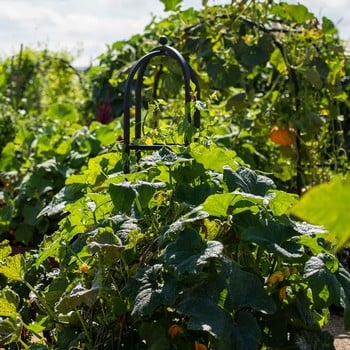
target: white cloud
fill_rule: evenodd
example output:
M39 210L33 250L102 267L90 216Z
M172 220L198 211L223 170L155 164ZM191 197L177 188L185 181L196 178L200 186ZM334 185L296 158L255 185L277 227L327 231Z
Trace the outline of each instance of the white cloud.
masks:
M105 50L106 45L118 40L126 39L137 33L142 33L144 27L151 21L151 13L160 16L165 6L158 0L0 0L0 55L4 57L18 51L21 43L36 48L39 44L57 50L63 49L76 51L83 46L84 54L75 64L87 64L94 58ZM325 15L334 21L339 27L341 35L344 39L350 39L350 26L345 19L350 18L350 0L305 0L300 2L304 4L316 15ZM199 8L203 0L183 0L182 8L193 6ZM230 0L213 0L209 3L219 4L232 2Z

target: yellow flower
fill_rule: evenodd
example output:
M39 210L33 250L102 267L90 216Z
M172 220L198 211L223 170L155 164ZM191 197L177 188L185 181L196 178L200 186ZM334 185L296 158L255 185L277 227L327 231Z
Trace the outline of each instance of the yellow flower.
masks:
M153 145L153 142L151 138L150 137L146 137L144 141L144 144L147 145Z
M89 266L88 264L84 263L79 267L79 271L82 273L86 273L88 272L90 267Z
M277 284L275 283L282 282L284 280L284 276L282 272L283 271L276 271L269 277L268 282L270 285Z
M196 341L195 342L195 350L208 350L206 346L203 344Z
M174 324L170 326L168 330L168 335L172 338L176 337L178 335L183 333L183 329L178 325L176 324Z

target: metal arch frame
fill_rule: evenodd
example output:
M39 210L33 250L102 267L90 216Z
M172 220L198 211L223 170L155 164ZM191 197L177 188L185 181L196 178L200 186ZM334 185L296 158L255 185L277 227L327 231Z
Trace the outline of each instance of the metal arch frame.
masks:
M198 129L200 125L200 114L198 110L195 110L192 119L190 109L186 108L186 104L192 101L190 85L191 81L194 83L196 90L196 97L200 100L200 86L196 75L193 70L178 50L165 44L168 42L165 37L161 37L159 42L163 45L155 48L138 60L132 68L126 81L124 99L124 117L123 121L124 135L124 151L129 159L130 151L134 149L137 153L137 158L140 158L140 150L157 150L167 145L138 145L131 143L130 136L130 114L131 102L132 84L137 73L135 92L135 139L141 138L141 100L143 77L148 64L154 57L162 55L172 57L178 62L181 67L184 79L185 91L185 111L187 119L191 123ZM124 170L125 174L129 172L129 160L127 158ZM185 146L189 141L185 139Z

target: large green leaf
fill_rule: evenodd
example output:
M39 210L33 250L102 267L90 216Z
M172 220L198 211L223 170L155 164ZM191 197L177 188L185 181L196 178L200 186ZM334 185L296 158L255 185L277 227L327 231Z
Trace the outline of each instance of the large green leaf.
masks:
M75 284L74 288L62 296L55 305L55 309L58 313L62 313L66 314L79 307L84 304L91 308L95 304L99 296L103 289L103 271L100 269L98 269L95 274L94 278L90 286L86 287L81 280Z
M234 345L231 347L226 346L228 345L223 345L223 349L228 350L232 349L243 350L252 350L257 349L259 340L260 339L261 331L256 319L253 315L246 311L241 311L235 314L235 324L231 331L231 341Z
M301 4L289 4L286 2L282 2L278 4L277 4L272 7L271 12L288 21L292 21L301 24L305 22L314 18L314 15L308 11L307 7Z
M124 247L122 246L120 238L115 234L112 228L108 227L104 228L99 228L96 233L92 235L87 239L87 243L90 250L93 254L98 254L100 261L105 265L111 265L115 263L120 257L120 255Z
M230 214L237 214L246 211L250 211L254 213L258 212L259 210L258 206L265 206L265 202L269 199L256 195L239 191L235 191L230 193L221 193L215 194L208 196L201 207L203 211L207 212L210 216L218 216L216 217L226 216Z
M164 251L164 263L166 267L175 271L179 275L187 273L195 274L200 272L210 259L220 258L224 246L220 242L214 241L204 241L196 230L188 228L179 234L177 239L175 242L168 244Z
M132 205L136 197L136 192L131 183L129 182L125 182L121 184L114 184L112 182L109 186L109 190L114 207L117 212L122 213L126 213L130 212L131 208Z
M208 217L208 213L203 211L199 208L197 207L179 218L174 222L173 222L167 230L164 235L164 238L168 238L169 236L173 237L178 235L180 233L188 226L194 223L201 221L206 218Z
M96 301L100 290L101 286L96 283L95 282L91 288L85 288L82 283L83 282L78 282L76 286L68 293L64 295L60 298L55 306L56 311L59 313L63 313L67 314L83 304L91 307Z
M332 181L326 184L322 184L310 189L292 209L291 212L300 218L306 220L315 225L322 225L331 233L335 235L335 242L338 246L339 249L350 241L350 227L349 223L350 201L350 179L342 179L339 177L335 177Z
M223 178L230 192L237 190L247 193L264 196L267 190L271 189L275 187L274 182L269 178L265 176L256 174L254 171L246 167L241 167L236 171L226 166L223 173L224 177Z
M308 282L308 283L311 288L315 305L321 308L328 307L333 304L339 305L341 302L341 286L335 275L339 268L339 264L336 258L329 254L318 254L320 255L311 257L306 263L304 269L304 277Z
M160 275L162 268L162 264L156 264L148 268L138 270L138 271L134 278L130 279L123 290L123 294L130 298L132 302L132 310L131 315L136 318L150 316L154 311L162 302L162 290L163 284L160 283Z
M212 300L208 298L188 297L177 306L177 311L190 318L189 319L187 327L192 330L202 330L208 332L219 339L225 339L227 329L229 329L233 324L230 314L220 307Z
M222 194L214 194L208 197L205 201L202 206L202 210L208 213L209 215L219 217L224 217L228 215L228 211L230 207L233 200L233 195L230 193L226 193Z
M233 264L229 281L229 289L227 297L227 304L232 306L235 309L251 308L257 311L267 314L273 314L276 310L276 306L271 297L268 296L264 288L262 280L256 275L250 272L245 271Z
M237 157L236 152L230 150L226 150L220 147L214 145L206 146L198 144L191 144L190 147L190 153L197 162L203 164L204 168L209 170L213 170L221 172L224 166L228 166L233 169L236 169L238 166L237 161Z
M269 193L271 196L269 200L269 206L274 216L280 216L286 214L291 207L295 204L297 203L297 196L293 194L278 190L270 190Z
M47 116L49 119L56 120L60 120L61 122L65 122L74 123L79 121L79 115L72 104L69 104L58 103L50 105L47 111Z
M154 182L154 183L143 181L137 181L137 182L134 186L134 188L137 192L137 202L139 205L141 210L149 207L149 202L157 190L158 190L165 186L165 184L161 182Z
M261 332L256 320L252 314L244 311L236 312L234 320L230 314L218 306L214 301L209 298L201 298L189 297L178 305L177 311L189 318L187 325L188 329L199 331L205 331L211 334L217 339L218 349L223 350L229 350L233 349L242 350L256 350Z
M265 221L261 220L255 224L252 220L252 226L244 227L241 232L241 238L246 241L253 242L257 243L261 245L266 246L273 243L281 244L291 238L297 235L291 226L285 225L273 220L267 220Z

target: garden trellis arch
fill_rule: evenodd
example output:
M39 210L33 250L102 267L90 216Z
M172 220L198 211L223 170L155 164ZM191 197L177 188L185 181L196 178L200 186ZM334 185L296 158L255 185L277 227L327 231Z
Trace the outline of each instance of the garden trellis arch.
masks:
M195 108L194 112L191 113L192 108L188 108L188 104L193 100L191 88L191 81L194 85L195 89L195 95L196 99L200 99L200 88L197 76L191 67L179 51L172 47L167 45L168 39L163 35L159 40L160 46L156 47L137 61L132 68L126 81L124 99L124 118L123 122L124 136L124 151L127 157L124 169L125 174L129 172L129 161L130 151L134 150L139 160L141 151L153 150L157 150L169 144L160 144L144 145L135 143L131 138L131 122L130 124L131 115L130 110L132 106L131 102L132 98L133 83L136 76L135 93L135 131L134 140L140 139L142 132L142 123L141 112L143 79L146 69L152 58L159 56L167 56L175 59L180 66L183 74L185 94L185 117L195 128L199 128L200 124L200 115L199 110ZM156 93L158 86L158 80L155 80L154 93ZM188 140L184 137L184 145L188 144Z

